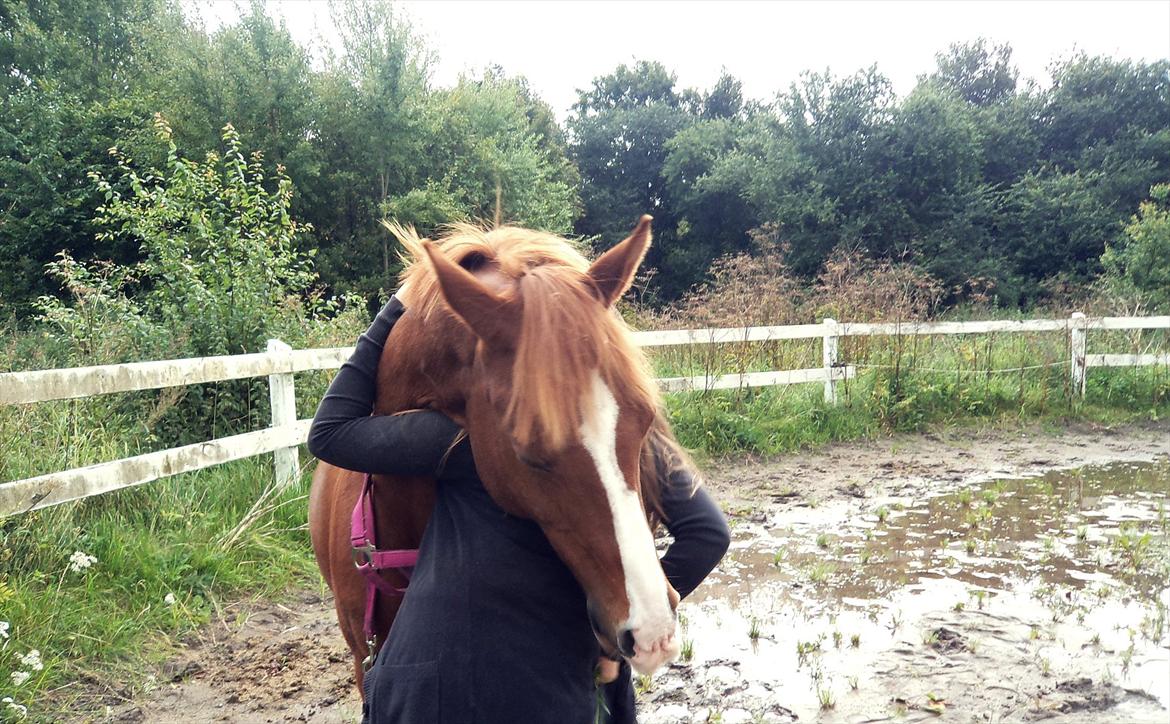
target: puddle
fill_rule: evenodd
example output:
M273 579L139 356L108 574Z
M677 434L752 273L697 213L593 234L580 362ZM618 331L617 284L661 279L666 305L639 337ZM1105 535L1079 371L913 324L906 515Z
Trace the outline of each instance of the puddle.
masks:
M1133 721L1168 721L1170 704L1170 459L1149 463L1102 466L942 490L922 498L858 498L770 511L764 522L737 522L732 549L717 573L679 609L685 626L683 655L691 658L641 684L646 721L844 721L933 718L946 712L986 720L1098 717L1104 712Z

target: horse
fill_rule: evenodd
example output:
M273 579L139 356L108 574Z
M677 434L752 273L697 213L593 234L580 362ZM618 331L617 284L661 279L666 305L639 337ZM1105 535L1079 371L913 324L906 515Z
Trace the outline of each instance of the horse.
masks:
M677 656L675 609L679 599L659 565L652 536L660 515L656 500L664 456L653 451L673 443L648 363L613 306L629 287L651 241L651 216L645 215L628 237L590 264L568 241L555 235L507 226L489 229L458 223L437 243L419 237L410 229L389 225L409 254L400 292L407 310L392 330L378 365L375 414L398 414L417 409L441 410L465 428L484 488L505 512L535 521L587 594L589 618L604 653L624 656L639 673L650 673ZM356 683L363 696L363 662L376 646L363 635L367 583L354 566L349 520L366 477L320 461L314 473L309 502L310 534L319 569L333 593L340 627L353 656ZM377 474L373 479L381 502L374 512L379 548L418 548L435 499L434 479ZM384 641L402 599L382 596L374 618L375 642ZM391 585L401 589L409 583L401 570L382 573Z

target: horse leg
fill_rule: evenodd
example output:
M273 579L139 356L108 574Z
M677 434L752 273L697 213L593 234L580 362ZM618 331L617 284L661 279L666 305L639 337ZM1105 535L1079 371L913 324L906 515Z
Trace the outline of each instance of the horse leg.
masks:
M362 662L369 652L364 635L365 582L355 569L352 558L349 525L349 516L358 497L363 480L360 474L334 467L322 462L316 467L309 498L309 526L314 553L323 577L333 594L335 608L342 634L352 654L356 683L359 693L364 697Z

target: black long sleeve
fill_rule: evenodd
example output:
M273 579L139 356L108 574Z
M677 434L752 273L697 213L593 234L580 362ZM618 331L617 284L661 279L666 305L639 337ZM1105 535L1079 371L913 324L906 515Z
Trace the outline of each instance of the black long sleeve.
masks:
M660 561L669 581L682 598L689 595L721 560L730 543L730 531L724 514L704 488L700 487L693 492L690 472L681 470L673 473L667 484L663 486L661 501L665 518L664 522L674 541Z
M379 313L367 331L358 339L354 352L335 377L319 406L309 432L308 449L314 456L336 466L360 472L417 475L434 474L460 430L459 426L447 416L435 411L423 411L391 416L371 416L375 397L377 367L386 341L394 325L406 310L395 296Z

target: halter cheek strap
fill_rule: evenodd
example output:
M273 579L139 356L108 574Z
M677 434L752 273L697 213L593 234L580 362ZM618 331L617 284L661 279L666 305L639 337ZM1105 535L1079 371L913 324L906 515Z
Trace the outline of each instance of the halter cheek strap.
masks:
M407 589L395 587L380 574L381 570L396 570L408 580L417 562L418 549L378 550L373 497L374 492L372 475L365 474L362 488L351 517L351 542L353 559L357 570L366 578L366 601L363 625L363 630L370 653L362 663L364 672L370 668L377 653L379 643L375 631L375 616L379 592L392 597L402 596Z

